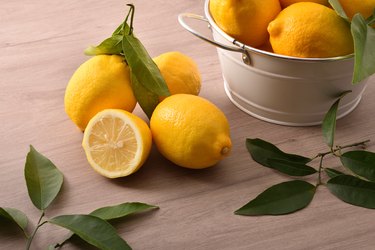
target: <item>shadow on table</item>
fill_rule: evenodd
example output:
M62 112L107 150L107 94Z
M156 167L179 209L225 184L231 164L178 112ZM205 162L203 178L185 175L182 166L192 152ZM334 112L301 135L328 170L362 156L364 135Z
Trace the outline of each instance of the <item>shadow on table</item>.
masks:
M1 217L0 220L0 237L11 238L15 238L20 239L24 238L25 240L25 245L26 243L26 239L24 234L20 228L13 222L12 221Z

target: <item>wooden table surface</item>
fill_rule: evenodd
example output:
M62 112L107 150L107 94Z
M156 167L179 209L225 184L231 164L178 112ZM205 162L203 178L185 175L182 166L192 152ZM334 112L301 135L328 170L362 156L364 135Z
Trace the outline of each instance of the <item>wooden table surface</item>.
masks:
M153 57L164 52L178 50L192 57L199 66L203 81L201 95L216 104L226 115L230 122L233 145L232 154L213 168L197 171L180 168L167 161L153 148L150 158L138 173L128 177L114 180L107 179L94 172L87 163L81 144L82 134L69 119L65 113L63 99L66 85L75 69L88 58L82 51L89 45L96 44L109 36L123 19L127 11L124 1L73 0L59 1L40 0L36 1L14 0L0 3L0 165L0 206L17 208L26 213L30 220L30 230L36 223L40 213L29 200L24 177L24 163L30 144L53 161L64 174L64 186L58 198L47 211L47 218L62 214L87 213L99 207L132 201L143 202L160 206L159 210L131 217L114 224L120 235L135 249L362 249L375 249L375 211L346 204L333 196L324 186L319 188L311 204L305 209L291 215L250 217L236 216L233 212L268 187L291 178L260 166L251 159L245 147L245 139L258 137L272 142L285 151L311 156L327 150L322 138L320 126L304 127L290 127L271 124L254 118L237 109L225 95L216 48L194 37L178 24L177 15L183 12L203 14L204 0L176 1L133 1L136 7L135 32ZM375 118L373 114L375 103L375 78L372 77L361 102L354 112L337 122L337 143L342 144L371 139L368 149L375 152ZM0 221L0 249L25 249L25 239L18 229ZM51 243L59 241L67 234L65 230L47 224L39 230L31 249L44 249ZM92 249L87 244L75 239L62 249ZM327 162L331 166L338 166L337 160L331 159ZM137 106L135 113L143 117L142 111Z

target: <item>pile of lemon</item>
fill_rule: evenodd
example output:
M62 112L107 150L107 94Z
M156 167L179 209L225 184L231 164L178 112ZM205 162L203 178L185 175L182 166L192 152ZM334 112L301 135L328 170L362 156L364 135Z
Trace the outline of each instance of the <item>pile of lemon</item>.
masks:
M85 151L89 164L101 175L111 178L123 177L131 174L138 170L148 158L153 141L163 156L179 166L196 169L209 167L214 165L229 154L231 150L230 130L228 120L220 109L206 99L198 96L201 86L201 77L196 63L189 57L179 52L168 52L153 59L166 83L171 94L168 98L160 98L160 102L152 114L149 124L138 116L132 113L137 103L131 85L130 69L121 55L96 55L85 62L75 71L68 84L65 94L65 111L71 119L84 133L82 145Z
M260 1L256 0L241 1L229 0L209 0L209 7L210 12L217 25L225 32L240 42L250 46L283 55L306 58L320 58L342 56L353 53L354 47L349 23L338 15L331 7L328 0L264 0ZM349 19L350 19L357 13L361 13L365 19L372 14L375 7L375 0L339 0L340 3Z

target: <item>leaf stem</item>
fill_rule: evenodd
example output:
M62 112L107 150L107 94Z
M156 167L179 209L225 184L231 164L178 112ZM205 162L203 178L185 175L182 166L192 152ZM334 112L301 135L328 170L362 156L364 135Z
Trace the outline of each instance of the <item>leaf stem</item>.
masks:
M126 24L129 16L130 14L130 23L129 28L130 26L129 33L128 35L132 35L133 31L133 22L134 18L135 6L132 4L128 4L126 5L130 7L130 9L124 23Z
M72 238L74 234L73 232L69 232L65 238L64 240L59 243L55 243L57 244L53 245L54 249L58 249L62 247L68 240Z
M318 172L318 179L317 186L321 185L322 183L321 178L321 174L323 167L322 168L323 164L323 159L325 155L321 155L320 158L320 160Z
M316 156L311 159L316 159L316 158L325 156L331 154L332 154L336 156L341 156L338 154L336 154L336 152L340 152L342 149L352 147L363 145L371 141L369 140L366 140L362 141L346 145L342 146L336 146L336 148L333 148L329 151L322 153L317 154Z
M43 210L42 213L37 223L37 225L32 234L28 239L27 241L26 250L29 250L33 239L37 232L40 227L46 223L48 222L46 221L45 221L42 223L40 223L45 214Z

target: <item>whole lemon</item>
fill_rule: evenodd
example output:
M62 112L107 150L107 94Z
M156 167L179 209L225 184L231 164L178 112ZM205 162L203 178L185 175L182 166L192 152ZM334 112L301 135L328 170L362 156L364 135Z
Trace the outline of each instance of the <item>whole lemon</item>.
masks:
M188 168L199 169L213 166L229 154L232 146L230 136L230 131L229 124L223 112L213 104L207 100L199 96L184 94L177 94L168 97L159 104L154 111L150 121L150 126L154 142L162 155L177 165Z
M353 16L357 13L363 14L364 18L368 18L371 14L372 16L375 6L375 0L339 0L339 1L350 20L351 20Z
M171 95L181 93L197 95L199 94L201 87L201 76L197 65L192 58L180 52L173 51L171 52L164 53L154 58L153 59L160 71L167 85Z
M65 105L65 111L71 119L81 130L85 130L86 127L91 118L104 109L123 109L132 112L137 102L134 96L130 83L130 75L129 68L121 56L115 55L99 55L91 58L79 66L71 78L66 88L64 101Z
M334 10L320 4L309 2L301 2L293 4L282 10L278 16L269 24L268 29L270 36L270 42L275 53L290 56L308 58L321 58L341 56L353 53L353 39L351 33L349 24L342 18L338 16Z
M279 0L282 8L285 8L290 5L298 2L313 2L327 6L330 6L328 0Z
M279 0L261 0L263 1L255 0L209 0L209 10L215 22L223 31L237 40L247 45L255 47L259 46L265 43L268 38L267 29L269 22L273 20L281 10Z

